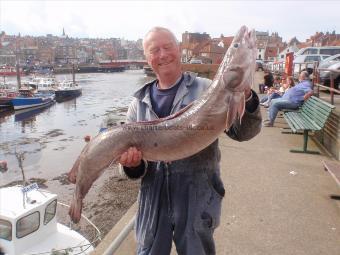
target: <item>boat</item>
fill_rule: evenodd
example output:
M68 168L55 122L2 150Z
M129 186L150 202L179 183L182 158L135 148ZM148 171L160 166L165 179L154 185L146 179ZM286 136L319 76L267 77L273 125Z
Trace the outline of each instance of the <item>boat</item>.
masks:
M38 92L50 92L54 93L55 89L57 88L58 84L55 78L56 77L34 77L27 81L25 85L33 88Z
M57 213L65 204L58 202L57 195L41 188L35 183L25 186L16 185L18 186L5 187L0 189L0 245L2 254L7 254L16 255L23 254L27 255L40 254L67 254L71 255L80 254L88 254L94 250L91 242L82 235L71 228L58 222L57 219ZM88 222L96 232L95 238L92 242L100 240L100 231L85 217Z
M1 66L0 69L0 76L13 76L17 75L16 67L15 66L11 66L5 65L6 66ZM19 72L20 76L24 75L24 73L21 67L19 70Z
M80 96L82 93L82 87L76 83L72 81L70 81L64 80L66 81L62 81L56 89L55 92L55 94L57 102L59 102L74 98Z
M11 104L12 99L13 99L17 96L19 95L15 92L12 92L0 91L0 108L8 108L12 106L12 102Z
M46 110L46 109L50 107L51 104L53 104L52 100L51 102L52 103L43 105L30 108L20 109L22 110L16 110L14 116L14 121L16 122L21 121L25 121L34 119L34 117Z
M45 105L50 105L54 103L55 101L55 94L51 92L34 92L33 88L27 87L22 87L19 91L20 95L16 97L11 100L11 104L13 105L14 110L18 110L22 109L35 107Z
M149 65L145 65L143 68L144 72L147 76L155 77L156 76L152 69Z
M11 101L11 100L17 96L18 96L18 92L14 89L14 87L6 83L0 83L0 108L8 108L12 106Z

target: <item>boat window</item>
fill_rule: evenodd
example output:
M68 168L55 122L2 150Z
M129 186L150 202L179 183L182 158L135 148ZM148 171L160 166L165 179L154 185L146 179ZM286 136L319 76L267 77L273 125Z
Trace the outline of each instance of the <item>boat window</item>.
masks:
M49 204L46 206L44 218L44 223L45 225L51 221L54 217L56 213L57 200L52 201L50 204Z
M16 231L17 229L16 234L17 238L21 238L39 229L40 221L40 214L39 212L35 212L33 213L28 215L18 220L17 222Z
M12 240L12 226L10 222L5 220L0 219L0 238L3 239L10 241Z

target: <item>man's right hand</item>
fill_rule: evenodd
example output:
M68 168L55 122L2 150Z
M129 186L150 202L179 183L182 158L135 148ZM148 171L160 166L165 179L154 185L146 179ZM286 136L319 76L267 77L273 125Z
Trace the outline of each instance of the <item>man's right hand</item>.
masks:
M128 150L121 155L119 162L122 166L129 167L136 167L140 165L141 164L142 156L142 152L136 149L138 148L134 147L130 147Z

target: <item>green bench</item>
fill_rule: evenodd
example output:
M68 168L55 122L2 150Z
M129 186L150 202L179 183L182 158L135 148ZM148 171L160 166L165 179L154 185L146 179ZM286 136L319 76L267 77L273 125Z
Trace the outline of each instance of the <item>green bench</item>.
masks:
M308 100L306 100L302 106L298 111L292 112L293 111L284 112L284 117L287 122L293 133L297 133L299 131L303 131L303 146L302 150L289 150L292 152L308 153L315 154L319 154L319 152L307 150L308 136L309 131L318 131L323 129L328 118L335 106L332 105L312 95Z

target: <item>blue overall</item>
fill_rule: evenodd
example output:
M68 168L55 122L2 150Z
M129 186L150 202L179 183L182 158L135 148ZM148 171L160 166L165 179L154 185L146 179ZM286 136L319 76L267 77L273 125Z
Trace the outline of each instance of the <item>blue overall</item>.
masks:
M138 200L139 204L136 221L137 255L165 255L170 254L173 239L176 246L177 253L181 255L199 255L216 254L213 236L215 228L219 225L221 210L221 204L225 191L220 176L220 152L218 146L218 139L203 150L190 157L169 163L161 162L148 162L146 170L146 164L136 168L124 168L125 173L132 178L142 177L141 187ZM259 110L258 96L253 91L253 99L246 106L246 112L240 124L234 124L227 133L230 137L239 141L249 140L261 130L261 116ZM184 107L197 98L210 84L210 80L197 77L191 73L184 73L184 78L179 87L174 100L171 114ZM150 92L152 82L147 84L134 94L134 99L129 108L127 118L129 122L145 120L152 120L158 118L151 107Z

